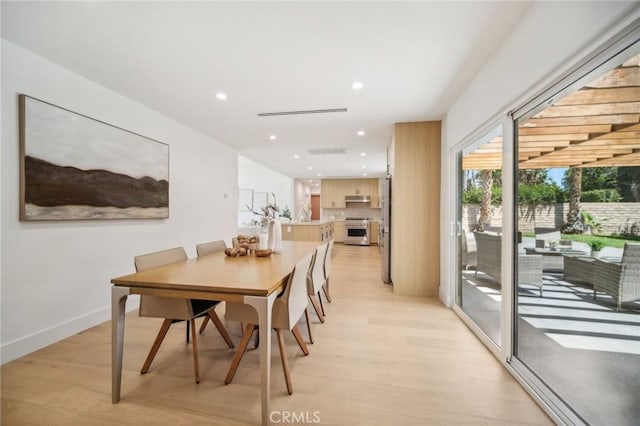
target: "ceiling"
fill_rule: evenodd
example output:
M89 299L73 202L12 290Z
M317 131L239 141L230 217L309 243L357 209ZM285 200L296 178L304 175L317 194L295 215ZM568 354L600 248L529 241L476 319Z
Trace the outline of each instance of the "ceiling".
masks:
M31 51L238 150L241 154L292 178L362 176L383 176L386 172L386 148L391 139L394 122L441 120L449 107L530 6L531 2L415 2L407 3L375 2L325 3L293 2L2 2L2 38ZM346 112L258 117L258 113L346 108ZM219 90L227 94L225 102L215 98ZM351 88L355 80L364 83L361 90ZM331 149L340 153L316 153ZM58 105L57 99L43 99Z
M518 131L518 164L520 169L585 167L640 166L640 54L559 100L520 124ZM502 137L496 137L463 158L463 169L483 169L496 170L502 168Z

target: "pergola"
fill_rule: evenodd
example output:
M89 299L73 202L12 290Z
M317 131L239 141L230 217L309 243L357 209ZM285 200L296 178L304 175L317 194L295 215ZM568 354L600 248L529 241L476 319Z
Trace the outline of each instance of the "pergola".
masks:
M518 133L518 160L520 169L587 167L640 166L640 54L620 66L612 70L533 116L520 125ZM463 158L463 170L497 170L502 168L502 137L497 137Z

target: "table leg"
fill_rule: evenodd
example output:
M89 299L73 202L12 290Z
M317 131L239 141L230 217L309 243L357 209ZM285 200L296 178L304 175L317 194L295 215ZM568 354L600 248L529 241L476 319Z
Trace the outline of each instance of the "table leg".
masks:
M112 326L112 403L117 403L120 399L123 353L124 332L125 310L127 297L130 293L129 287L112 286L112 320L111 318Z
M271 332L272 316L271 316L273 304L277 294L274 292L267 297L249 296L244 296L244 302L255 308L259 317L260 354L261 386L262 420L262 425L269 425L270 383L271 349Z

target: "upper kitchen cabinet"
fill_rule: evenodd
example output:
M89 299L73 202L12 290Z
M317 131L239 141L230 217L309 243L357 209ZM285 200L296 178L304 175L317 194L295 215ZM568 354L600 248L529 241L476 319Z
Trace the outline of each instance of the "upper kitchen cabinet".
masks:
M379 180L374 178L367 179L323 179L321 183L321 202L322 208L346 208L345 197L356 195L361 196L368 195L371 200L370 207L375 208L380 207L379 186Z
M329 180L323 179L321 182L321 208L346 208L345 197L344 186L338 184L338 180Z
M394 292L401 295L437 295L439 290L440 238L440 167L441 125L440 121L397 123L394 127L394 138L390 147L393 191L392 200L391 239L391 274Z

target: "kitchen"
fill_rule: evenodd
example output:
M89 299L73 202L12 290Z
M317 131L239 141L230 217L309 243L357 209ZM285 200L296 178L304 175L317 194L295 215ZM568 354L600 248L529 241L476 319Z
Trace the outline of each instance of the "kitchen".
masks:
M351 177L305 177L292 179L250 159L239 156L239 182L242 188L252 188L260 197L259 201L254 197L253 210L258 211L268 203L276 203L281 210L280 218L283 240L312 241L325 241L331 239L340 244L362 246L377 245L380 249L382 282L394 284L393 293L408 295L423 295L437 293L439 272L439 160L440 122L417 122L413 123L396 123L384 162L388 173L360 177L354 171ZM239 233L260 233L260 228L246 224L258 218L249 211L240 212ZM391 175L394 183L393 200L394 211L404 213L391 215ZM246 208L241 200L240 209Z
M265 199L260 192L248 192L245 198L240 201L240 216L244 221L239 227L239 233L254 234L259 232L259 226L254 224L256 217L253 212L259 212L263 205L273 203L279 206L283 240L312 241L325 241L333 238L336 242L348 245L368 246L379 244L382 217L381 202L381 192L384 179L372 178L345 178L341 179L306 180L297 178L294 182L294 205L301 206L298 210L292 212L287 203L283 205L277 202L278 197L273 192ZM249 202L252 208L248 209Z

